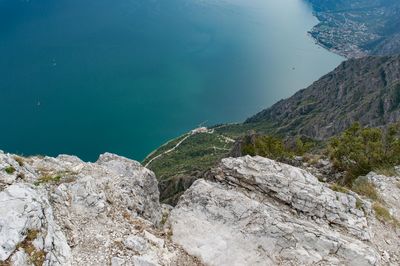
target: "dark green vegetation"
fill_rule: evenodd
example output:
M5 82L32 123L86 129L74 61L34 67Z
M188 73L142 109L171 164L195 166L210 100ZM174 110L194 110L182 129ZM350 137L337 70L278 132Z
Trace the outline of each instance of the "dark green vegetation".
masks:
M362 128L359 123L355 123L350 128L343 132L340 136L332 138L329 144L329 151L330 157L336 168L347 173L346 180L343 181L347 185L351 185L354 180L358 177L366 174L373 170L380 169L389 168L394 166L400 164L400 141L399 137L400 133L399 125L391 125L385 130L377 128Z
M191 185L193 181L200 177L223 158L230 156L236 140L242 138L250 131L254 130L258 133L263 134L270 134L274 130L266 123L257 123L253 124L236 124L218 125L210 128L211 132L194 134L188 133L190 136L178 147L171 152L165 154L151 162L147 167L155 172L158 179L161 193L161 199L165 202L174 204L182 192ZM154 158L172 149L188 135L186 134L168 142L147 157L142 163L146 165Z
M241 146L235 151L236 145L235 141L243 138L244 144L249 131L255 131L261 135L273 134L274 130L266 123L256 123L252 124L236 124L220 125L210 128L210 133L200 133L191 135L171 152L161 155L174 148L183 139L188 135L181 136L165 144L147 157L142 163L155 172L158 179L161 193L161 198L164 202L175 203L181 193L189 187L193 181L202 176L211 168L217 164L221 159L238 153L236 156L240 156L248 153L250 151L242 150ZM285 147L288 153L297 154L310 148L311 143L306 139L302 141L296 140L296 148ZM278 142L284 142L280 136L270 137ZM278 156L280 152L278 148L275 155ZM150 163L150 159L160 156ZM258 147L257 152L262 151ZM284 158L283 153L280 158Z
M166 202L175 203L181 192L188 188L196 178L200 177L217 162L222 158L227 156L231 149L233 144L227 137L227 135L215 131L214 133L200 133L192 135L172 152L163 155L148 165L149 168L155 172L160 181L161 195L161 199ZM150 159L162 153L175 147L185 136L183 136L170 142L163 146L153 154L144 160L143 164L147 164Z
M357 57L368 54L371 55L387 55L400 53L400 2L396 0L307 0L311 3L320 22L311 32L311 35L323 46L347 57Z
M243 148L242 146L241 152L245 155L249 155L253 156L257 155L277 160L281 160L284 158L291 156L290 150L286 148L284 143L282 139L272 136L267 135L263 136L246 136L243 141L244 141Z
M4 169L4 170L6 173L11 175L12 174L17 170L12 166L9 166Z
M213 128L213 133L203 133L190 136L175 150L154 160L148 167L155 172L160 182L162 200L172 203L176 202L177 197L196 179L202 176L222 158L230 156L253 155L257 154L284 161L288 156L299 155L309 152L320 153L327 149L330 137L339 136L332 141L330 146L331 156L340 170L350 171L346 180L336 180L350 190L355 174L352 163L358 164L357 174L363 174L372 169L378 172L392 172L390 166L397 162L399 154L396 149L398 141L395 128L388 130L378 129L400 120L400 56L390 57L369 57L362 59L353 59L344 63L309 87L259 113L242 124L219 125ZM164 152L173 148L185 135L164 145L146 159L144 163ZM356 125L341 135L339 135L357 121L361 124L354 134L358 140L354 142L349 132L355 130ZM374 149L381 145L383 152L374 150L372 155L365 155L370 149ZM356 157L356 161L346 161L348 157ZM257 137L252 139L250 132L255 132ZM380 127L367 130L363 127ZM235 139L235 143L227 139Z
M303 155L307 152L309 152L312 148L316 146L315 142L309 139L302 139L298 137L292 141L285 142L285 140L279 137L270 135L248 135L241 139L241 155L248 155L253 156L257 155L269 158L275 160L280 161L284 161L296 155Z

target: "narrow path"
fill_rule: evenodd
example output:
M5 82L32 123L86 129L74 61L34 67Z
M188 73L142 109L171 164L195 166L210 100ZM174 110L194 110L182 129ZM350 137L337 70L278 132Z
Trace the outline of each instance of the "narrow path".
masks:
M182 143L192 135L191 133L187 133L187 136L186 136L180 141L172 148L154 157L150 160L149 160L145 166L146 168L155 160L163 156L164 155L169 153L173 151L179 147Z
M227 142L235 142L235 140L226 136L225 136L221 134L219 135Z
M214 129L210 130L204 127L200 127L202 128L197 128L187 133L185 137L181 140L172 148L154 157L148 161L145 165L146 168L154 161L167 154L172 152L177 149L180 145L190 137L197 134L201 133L214 134ZM234 142L236 141L232 139L221 134L220 136L224 139L225 142ZM223 148L219 148L215 146L211 147L215 150L228 150L230 149ZM147 158L151 156L153 153L157 151L156 149L155 151L150 154Z

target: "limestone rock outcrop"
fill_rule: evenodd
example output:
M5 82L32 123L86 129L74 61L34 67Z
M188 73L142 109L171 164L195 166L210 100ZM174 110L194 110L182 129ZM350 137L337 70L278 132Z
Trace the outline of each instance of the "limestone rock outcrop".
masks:
M374 202L352 192L344 193L335 192L307 171L261 157L225 158L207 174L207 179L199 179L184 193L176 207L160 204L158 186L155 175L137 162L109 153L101 155L96 163L87 163L74 156L61 155L57 157L34 157L24 158L0 152L0 265L30 266L35 265L115 265L169 265L173 266L224 265L399 265L400 230L375 216ZM386 177L371 173L364 178L376 186L382 201L394 219L400 219L398 197L400 192L399 177Z
M375 227L369 225L370 218L374 221L370 204L353 193L346 194L333 191L304 170L264 158L263 157L225 158L209 175L209 180L197 180L190 189L185 192L177 206L172 210L169 220L172 232L172 239L191 254L198 257L208 265L383 265L382 251L377 246ZM398 231L390 239L397 247L400 243Z
M86 163L73 156L61 155L56 158L46 157L38 157L22 158L0 152L0 260L7 265L153 265L199 265L197 259L189 255L177 245L171 242L160 226L164 208L160 205L157 180L152 172L134 161L108 153L101 155L96 163Z
M25 241L30 235L34 235L31 244L37 249L37 254L42 250L46 254L43 258L44 265L69 265L71 261L71 251L69 246L63 233L58 225L54 220L53 212L46 195L46 192L42 190L36 190L31 186L24 184L14 184L0 192L0 261L6 261L11 255L15 265L24 265L26 256L23 249L16 252L19 245Z

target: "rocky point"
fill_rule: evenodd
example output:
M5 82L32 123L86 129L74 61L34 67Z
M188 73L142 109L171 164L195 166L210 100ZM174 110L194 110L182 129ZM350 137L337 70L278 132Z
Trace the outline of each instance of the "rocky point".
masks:
M109 153L101 155L95 163L84 162L73 156L61 155L56 158L38 156L25 158L0 152L0 265L219 265L400 265L400 232L398 226L378 218L372 201L351 191L344 193L333 191L327 183L321 182L308 171L261 157L225 158L202 179L197 180L181 197L176 207L160 204L157 180L154 174L137 162ZM389 177L371 173L363 178L374 184L381 197L381 203L394 219L400 219L400 176Z

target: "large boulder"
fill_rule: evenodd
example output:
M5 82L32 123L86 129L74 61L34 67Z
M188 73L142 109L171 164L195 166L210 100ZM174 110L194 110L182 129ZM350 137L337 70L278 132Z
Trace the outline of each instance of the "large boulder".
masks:
M369 243L370 233L364 212L359 210L354 196L333 191L321 183L312 175L300 169L260 157L225 158L211 173L210 177L213 181L199 180L183 195L176 208L172 211L169 219L173 240L184 248L190 254L198 257L208 265L376 265L379 261L379 255Z
M252 191L257 191L263 194L280 201L293 209L306 215L307 216L321 219L331 224L342 227L350 233L363 240L369 240L369 236L367 220L363 211L357 204L357 199L352 195L335 192L322 183L314 176L308 172L302 169L261 157L253 157L247 156L242 158L232 159L223 159L218 167L213 170L213 178L222 182L242 187Z

